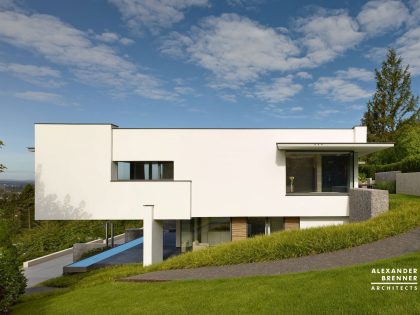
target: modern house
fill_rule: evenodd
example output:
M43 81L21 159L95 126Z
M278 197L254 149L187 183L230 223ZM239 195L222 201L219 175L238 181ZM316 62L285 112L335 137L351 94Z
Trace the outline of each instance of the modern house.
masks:
M120 128L112 124L35 124L36 220L143 220L144 228L143 263L147 265L162 260L163 234L163 220L176 220L177 245L188 249L193 243L204 246L243 239L258 234L268 234L285 229L294 229L345 223L349 216L349 190L358 186L358 157L387 148L393 144L367 143L367 131L365 127L355 127L351 129L144 129Z

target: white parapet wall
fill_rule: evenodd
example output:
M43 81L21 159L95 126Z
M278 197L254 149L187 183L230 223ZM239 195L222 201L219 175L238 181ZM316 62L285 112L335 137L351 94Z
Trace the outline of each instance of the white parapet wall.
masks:
M396 193L401 194L420 196L420 172L414 172L412 173L402 173L396 174Z

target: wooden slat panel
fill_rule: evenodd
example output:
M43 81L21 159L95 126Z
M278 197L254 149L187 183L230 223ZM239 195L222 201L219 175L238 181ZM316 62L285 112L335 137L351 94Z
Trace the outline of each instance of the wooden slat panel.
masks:
M231 223L232 221L232 241L247 239L247 219L244 217L233 217Z
M284 220L284 229L287 230L295 230L300 229L300 217L285 217Z

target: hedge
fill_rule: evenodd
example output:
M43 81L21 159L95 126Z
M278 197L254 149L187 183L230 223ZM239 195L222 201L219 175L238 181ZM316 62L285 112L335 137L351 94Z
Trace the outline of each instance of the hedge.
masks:
M359 165L359 172L366 174L366 177L375 177L375 173L380 172L396 171L409 172L420 172L420 154L416 154L418 155L409 156L398 162L388 164L384 165Z

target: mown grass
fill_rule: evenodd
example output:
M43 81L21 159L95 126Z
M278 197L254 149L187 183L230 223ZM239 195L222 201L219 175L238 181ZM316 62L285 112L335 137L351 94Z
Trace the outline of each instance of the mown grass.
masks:
M321 253L352 247L372 242L405 232L420 225L420 197L401 195L390 195L390 211L382 215L367 221L342 225L293 231L286 231L273 234L269 236L258 236L250 239L220 245L203 250L189 253L174 257L158 264L147 267L137 264L127 265L96 270L83 275L64 276L46 281L42 285L65 287L73 285L94 285L125 276L159 270L194 268L206 266L212 266L229 265L245 263L270 261Z
M371 268L419 268L420 252L396 258L380 261L371 264L324 271L302 273L289 275L201 281L178 281L158 283L133 283L107 282L94 286L74 288L62 292L26 298L24 302L14 307L13 314L94 314L239 314L420 314L420 302L418 291L372 291L370 283L378 281L378 275L371 274Z

